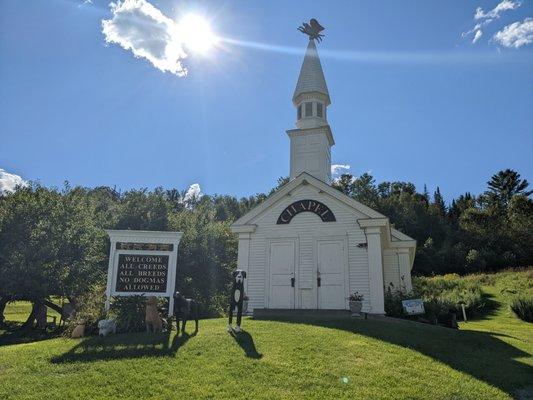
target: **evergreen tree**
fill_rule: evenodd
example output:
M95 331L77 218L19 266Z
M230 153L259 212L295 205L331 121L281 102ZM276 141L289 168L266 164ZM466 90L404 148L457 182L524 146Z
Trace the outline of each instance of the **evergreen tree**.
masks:
M436 208L439 214L439 215L444 216L446 213L446 208L444 200L439 187L437 187L433 197L433 204Z
M529 185L528 181L524 179L520 179L520 174L514 170L506 169L507 170L502 170L492 176L490 181L487 182L488 188L487 195L490 200L494 201L503 208L507 208L508 205L513 196L521 193L527 197L531 195L533 191L525 191Z

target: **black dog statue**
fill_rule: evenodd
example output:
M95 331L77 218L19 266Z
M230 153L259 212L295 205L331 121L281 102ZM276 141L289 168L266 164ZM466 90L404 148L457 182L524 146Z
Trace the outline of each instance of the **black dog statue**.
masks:
M229 313L229 319L228 332L242 332L240 327L241 323L243 303L244 293L244 280L246 277L246 272L242 270L235 270L233 273L233 283L231 293ZM237 324L235 328L232 327L233 313L236 310L237 316Z
M179 333L180 329L179 324L180 319L182 322L182 333L186 332L185 331L186 323L189 320L195 320L195 332L198 332L198 325L199 311L198 304L194 300L185 298L179 291L176 291L173 297L175 302L174 307L174 314L176 321L177 332Z

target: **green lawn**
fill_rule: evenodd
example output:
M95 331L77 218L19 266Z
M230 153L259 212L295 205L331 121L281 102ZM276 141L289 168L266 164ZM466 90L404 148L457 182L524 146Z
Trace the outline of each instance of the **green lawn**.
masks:
M493 311L477 320L461 324L460 331L408 322L390 323L372 320L343 320L259 321L246 318L243 322L244 332L236 339L225 331L226 319L201 320L199 333L193 336L191 325L187 336L138 334L118 335L103 339L95 337L77 340L59 338L0 347L0 399L279 399L383 399L480 399L533 398L533 325L520 321L508 311L508 296L501 293L500 282L489 282L484 291L492 297ZM527 277L514 272L512 279L520 281Z

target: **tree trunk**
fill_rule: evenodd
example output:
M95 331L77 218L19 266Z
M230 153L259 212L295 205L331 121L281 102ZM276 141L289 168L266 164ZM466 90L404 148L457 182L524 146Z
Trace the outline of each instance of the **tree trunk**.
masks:
M50 301L45 299L44 301L44 305L51 308L57 312L61 315L62 315L62 307Z
M40 306L41 304L42 306L42 301L33 301L32 304L32 309L30 314L28 318L23 324L20 328L20 330L29 330L32 328L36 318L36 316L39 310Z
M5 318L4 314L5 308L7 304L11 299L11 297L9 296L4 296L0 297L0 327L3 327L4 325Z

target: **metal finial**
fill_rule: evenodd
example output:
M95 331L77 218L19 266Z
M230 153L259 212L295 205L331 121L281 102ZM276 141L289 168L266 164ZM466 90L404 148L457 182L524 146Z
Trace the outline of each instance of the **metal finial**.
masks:
M308 35L310 39L316 40L321 43L324 34L319 33L325 29L321 26L316 19L312 18L309 22L310 23L303 22L301 26L297 28L299 31L303 33Z

